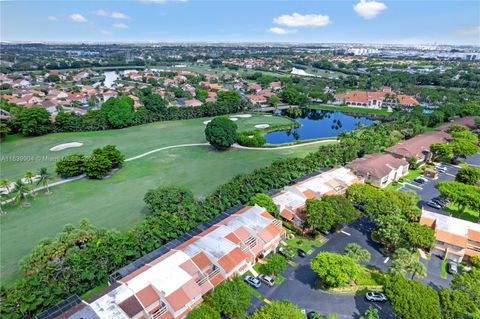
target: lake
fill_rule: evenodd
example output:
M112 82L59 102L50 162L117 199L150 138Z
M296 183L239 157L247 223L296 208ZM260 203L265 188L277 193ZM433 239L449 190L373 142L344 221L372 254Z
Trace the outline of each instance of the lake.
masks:
M303 108L301 116L294 119L302 125L297 128L271 132L264 135L268 144L280 144L292 142L299 140L306 140L330 137L336 137L341 132L354 130L359 127L359 125L367 126L373 123L375 121L363 116L356 116L337 111L314 110L304 109ZM278 114L286 115L285 110L276 112Z

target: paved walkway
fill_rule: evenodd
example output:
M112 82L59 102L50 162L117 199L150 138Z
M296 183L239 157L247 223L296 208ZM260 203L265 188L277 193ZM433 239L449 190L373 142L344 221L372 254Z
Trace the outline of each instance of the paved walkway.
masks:
M181 144L163 147L159 148L140 154L136 156L125 159L125 162L133 161L147 156L157 152L169 149L181 148L185 147L208 146L210 143L193 143L189 144ZM328 142L337 141L334 139L329 140L323 140L300 144L291 145L278 147L265 148L247 147L241 146L236 143L231 147L239 149L262 150L272 150L285 149L323 143ZM60 185L84 178L87 175L83 174L78 176L54 182L48 185L48 187L52 187ZM43 186L32 189L34 193L47 188L47 186ZM2 205L4 205L14 201L14 198L11 198L2 202Z

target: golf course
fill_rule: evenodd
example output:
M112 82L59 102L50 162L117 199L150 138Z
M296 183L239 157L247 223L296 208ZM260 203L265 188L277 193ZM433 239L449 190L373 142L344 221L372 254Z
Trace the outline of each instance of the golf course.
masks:
M32 200L30 207L25 208L20 205L7 204L3 209L8 213L0 219L1 241L1 275L4 283L9 284L20 275L18 267L20 261L41 239L52 236L59 231L67 224L78 224L82 218L87 218L95 225L107 228L126 229L141 221L146 215L143 199L145 192L149 189L168 184L181 185L190 188L197 197L205 196L232 177L267 165L276 159L297 156L303 156L319 148L318 144L297 145L297 147L262 150L233 148L227 151L220 152L207 145L204 134L205 123L212 118L203 118L190 120L159 122L118 130L72 133L59 133L31 138L13 136L9 137L1 144L2 150L1 177L14 181L23 176L27 170L37 171L40 167L47 167L54 177L53 181L60 179L54 175L56 161L66 155L76 153L89 154L93 149L110 144L116 145L128 160L121 169L105 180L80 179L50 188L53 195L47 196L40 190ZM271 128L293 124L292 120L283 117L253 114L235 117L239 130L255 130L255 125L268 124ZM51 147L74 142L81 143L81 146L57 151L50 151ZM32 160L13 160L22 157Z

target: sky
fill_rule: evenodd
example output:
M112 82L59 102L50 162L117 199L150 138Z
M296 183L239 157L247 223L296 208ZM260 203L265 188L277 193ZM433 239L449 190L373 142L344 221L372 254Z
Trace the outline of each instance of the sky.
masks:
M123 42L275 42L312 43L380 43L403 44L467 44L480 45L480 1L447 0L437 1L395 0L335 0L331 1L271 0L258 1L250 0L141 0L91 1L68 0L44 1L0 0L0 41Z

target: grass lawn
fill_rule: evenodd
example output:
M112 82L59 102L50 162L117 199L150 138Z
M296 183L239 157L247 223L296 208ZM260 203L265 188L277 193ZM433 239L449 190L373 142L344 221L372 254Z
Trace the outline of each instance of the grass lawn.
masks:
M446 279L447 277L447 262L444 258L444 260L442 260L441 269L441 278Z
M233 149L223 152L215 152L208 146L202 146L164 150L134 161L125 163L124 167L104 181L82 179L51 188L54 195L48 196L39 193L29 208L10 206L5 207L7 215L0 219L0 250L2 283L7 284L19 276L18 263L41 239L55 235L67 224L78 224L82 218L87 218L95 225L107 228L127 229L142 220L145 216L143 197L146 190L167 184L175 184L185 186L191 189L197 197L208 195L218 186L238 174L242 174L267 165L278 158L303 156L318 149L319 145L307 145L302 147L265 151ZM205 142L203 132L205 119L194 120L156 123L122 130L99 132L55 134L29 139L11 139L2 144L2 152L8 153L19 152L48 152L48 147L70 141L84 141L86 145L75 150L86 152L96 147L114 143L129 157L159 147L176 144ZM254 123L285 123L284 117L259 117L238 121L240 129L250 129ZM2 163L1 171L9 176L16 176L10 170L22 172L26 169L25 163L18 163L20 169L11 163ZM45 163L32 163L42 167Z
M312 104L314 105L309 105L308 108L313 109L315 109L333 111L350 112L364 114L373 114L377 115L388 116L392 115L392 113L387 111L387 110L382 109L378 110L374 109L359 108L355 107L341 106L337 106L318 104Z
M405 183L413 181L413 180L423 174L422 173L420 170L409 170L409 173L405 176L401 178L400 178L399 182L396 183L393 183L389 185L386 189L393 191L395 191L403 185L400 182L404 182Z
M480 212L474 210L469 208L466 208L462 214L457 204L453 203L450 203L444 210L452 214L452 216L457 218L466 220L477 223L480 219Z
M53 172L55 167L55 162L66 155L76 153L90 154L93 149L110 144L114 144L128 158L154 149L177 144L198 143L206 142L204 135L205 124L202 123L210 118L159 122L117 130L49 134L43 136L26 138L18 136L9 136L1 144L2 159L0 163L1 178L13 180L23 177L26 171L31 170L36 171L42 167L46 167ZM292 120L286 117L274 116L267 117L261 114L254 114L249 118L238 118L237 124L239 130L252 130L256 124L268 124L272 127L279 126L292 125ZM76 148L71 148L55 152L49 151L50 148L56 145L70 142L82 142L83 146Z
M317 240L311 240L298 237L295 238L291 239L286 239L285 242L290 246L296 249L301 249L306 252L312 252L315 247L320 247L325 243Z

